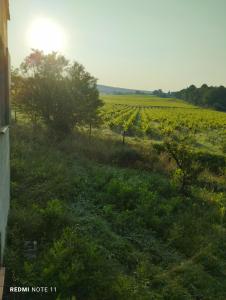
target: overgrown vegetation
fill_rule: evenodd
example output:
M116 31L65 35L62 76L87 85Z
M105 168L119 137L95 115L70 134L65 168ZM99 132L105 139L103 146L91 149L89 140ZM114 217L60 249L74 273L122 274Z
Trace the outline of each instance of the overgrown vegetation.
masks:
M58 65L58 58L64 63L64 59L53 54L44 58L38 53L44 60L35 76L24 77L15 73L14 100L18 97L18 106L23 119L12 124L11 137L11 186L12 196L6 256L7 276L7 286L43 286L56 287L56 293L43 296L47 299L106 300L189 300L207 300L226 300L226 218L225 153L217 154L197 150L197 140L193 138L196 131L186 127L163 126L157 131L152 122L147 131L144 123L151 121L143 110L143 121L139 116L144 108L130 107L115 107L106 115L109 121L117 119L117 114L123 112L124 117L113 124L112 130L126 129L130 135L140 135L138 142L124 144L111 136L103 136L97 132L90 136L82 126L99 120L98 109L100 105L95 88L95 84L90 86L85 79L85 92L91 88L90 98L83 97L82 77L92 79L80 65L76 64L78 83L72 95L70 89L74 86L67 76L60 74L60 81L68 83L70 88L66 94L58 93L58 79L50 79L46 63L52 60ZM146 147L139 143L143 137L139 132L151 132L155 136L160 134L161 141L149 143ZM50 123L46 121L41 104L47 109L45 100L50 101ZM52 96L46 93L44 86L50 80L54 87ZM26 91L24 84L28 79L32 84L33 90ZM67 119L70 104L73 109L73 122ZM87 100L95 104L88 114L86 103ZM26 121L33 111L39 120ZM59 109L55 120L55 105L62 110L62 120ZM57 106L65 100L69 106ZM30 111L30 103L36 107ZM41 94L37 95L37 90L42 90ZM46 71L48 80L43 77ZM32 300L37 296L32 293ZM58 94L55 100L54 91Z
M29 126L15 125L12 130L12 153L11 157L12 173L12 205L9 224L8 247L6 259L8 274L8 283L13 286L22 285L29 286L45 284L49 286L56 286L59 300L74 296L78 299L194 299L225 299L226 260L225 251L226 242L225 191L218 192L206 183L196 181L194 186L191 181L189 193L183 194L171 180L169 172L167 176L157 172L162 162L156 159L152 167L153 171L147 171L139 148L132 150L128 144L123 147L121 143L93 137L91 141L84 135L77 133L61 141L50 138L45 130L40 128L38 136L34 136L33 131ZM122 155L122 146L125 151L133 151L138 154L131 154L139 164L129 169L130 164L121 167ZM37 249L34 256L29 256L25 246L27 241L37 241ZM49 295L49 299L56 299L56 295ZM107 147L109 156L104 155Z

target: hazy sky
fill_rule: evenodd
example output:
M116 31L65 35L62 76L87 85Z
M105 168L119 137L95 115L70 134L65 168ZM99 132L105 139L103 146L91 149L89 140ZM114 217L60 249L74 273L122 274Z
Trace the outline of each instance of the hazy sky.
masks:
M9 26L9 41L12 65L17 66L30 51L27 41L27 33L34 19L42 17L50 19L62 27L66 38L65 48L63 54L67 57L82 63L91 74L98 78L98 83L115 86L149 90L160 88L167 90L175 90L183 88L191 84L200 85L204 83L211 85L226 85L226 0L79 0L10 0L11 20Z

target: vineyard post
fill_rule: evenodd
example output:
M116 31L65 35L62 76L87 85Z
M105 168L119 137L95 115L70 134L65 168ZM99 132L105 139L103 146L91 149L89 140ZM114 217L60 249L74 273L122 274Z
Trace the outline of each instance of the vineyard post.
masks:
M125 130L123 130L123 146L125 143Z
M17 122L17 111L15 107L14 114L14 118L16 124Z

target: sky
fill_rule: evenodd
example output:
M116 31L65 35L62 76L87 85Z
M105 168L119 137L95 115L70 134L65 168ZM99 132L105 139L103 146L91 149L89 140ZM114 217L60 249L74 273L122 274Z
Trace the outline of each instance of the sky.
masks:
M78 0L10 0L10 8L11 20L9 24L9 44L12 66L17 67L31 51L31 45L29 41L34 20L48 19L60 29L63 36L63 46L60 52L71 60L75 60L84 65L87 71L97 78L99 84L136 89L152 90L161 88L165 91L173 91L181 89L193 84L199 86L205 83L209 85L226 85L226 0Z

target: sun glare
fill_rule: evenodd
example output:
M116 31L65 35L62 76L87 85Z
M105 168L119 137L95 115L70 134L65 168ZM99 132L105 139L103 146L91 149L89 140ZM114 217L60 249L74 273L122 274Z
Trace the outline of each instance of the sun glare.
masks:
M48 19L41 18L34 21L28 31L27 35L27 39L29 47L32 48L42 50L45 54L49 53L53 51L61 52L64 50L65 46L65 34L60 26L49 19Z

